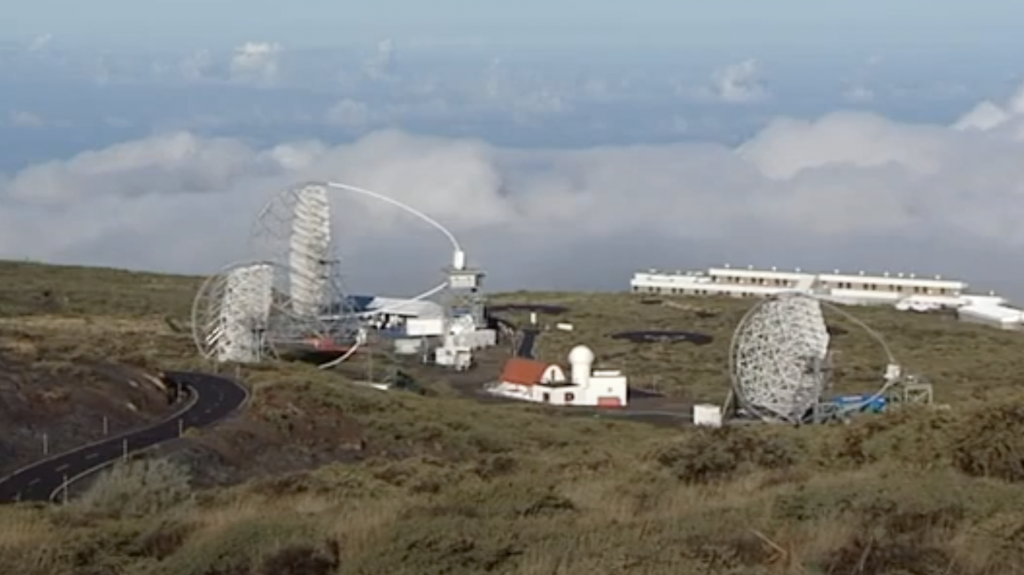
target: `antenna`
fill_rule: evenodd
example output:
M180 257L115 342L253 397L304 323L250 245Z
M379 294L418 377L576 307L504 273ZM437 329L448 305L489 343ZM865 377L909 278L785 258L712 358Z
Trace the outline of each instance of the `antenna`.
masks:
M818 402L827 384L829 335L818 299L795 293L784 293L761 301L747 313L734 333L730 357L731 373L735 397L740 407L761 419L800 423Z

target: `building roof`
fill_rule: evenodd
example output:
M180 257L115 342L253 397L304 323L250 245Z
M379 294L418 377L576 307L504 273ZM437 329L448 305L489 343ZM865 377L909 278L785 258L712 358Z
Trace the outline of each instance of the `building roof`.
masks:
M444 314L443 307L436 302L425 300L416 301L404 299L362 295L348 295L345 302L346 307L356 313L367 314L381 310L388 310L391 315L407 317L426 318L442 318Z
M910 273L886 273L874 275L862 271L844 274L837 270L832 273L810 272L799 270L789 272L773 268L766 270L750 267L744 268L722 267L710 268L706 271L698 271L667 273L652 270L648 272L636 272L632 284L639 285L650 283L697 283L712 282L716 278L735 278L798 281L803 278L814 278L822 282L846 282L858 284L887 285L915 287L913 286L960 290L967 289L968 284L962 281L944 279L940 276L928 277L920 277Z
M525 358L512 358L507 361L501 375L501 381L504 382L519 385L536 385L541 383L545 372L548 368L549 364L536 360Z
M991 321L1008 322L1020 322L1024 317L1022 310L1000 305L986 305L970 305L961 307L958 311L961 314Z

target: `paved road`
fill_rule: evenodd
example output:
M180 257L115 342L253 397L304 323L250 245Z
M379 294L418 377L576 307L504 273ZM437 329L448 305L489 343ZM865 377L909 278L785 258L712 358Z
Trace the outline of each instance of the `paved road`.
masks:
M518 347L516 351L516 355L523 358L536 359L535 354L535 343L540 331L536 329L524 328L520 330L521 338Z
M27 501L49 501L65 480L83 476L123 457L125 448L131 453L177 438L182 428L205 427L219 422L232 414L248 400L248 392L243 386L231 379L219 375L189 372L167 372L165 377L189 391L190 397L180 411L169 418L150 427L121 434L43 460L18 470L9 476L0 479L0 502Z

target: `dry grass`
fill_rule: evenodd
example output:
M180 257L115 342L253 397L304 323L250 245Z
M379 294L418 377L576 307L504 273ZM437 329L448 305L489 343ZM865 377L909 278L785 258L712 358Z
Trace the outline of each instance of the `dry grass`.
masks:
M165 573L207 573L233 562L256 568L279 551L301 541L313 541L322 554L335 545L342 553L342 573L619 573L707 572L716 568L735 573L792 572L881 573L901 568L912 573L1015 573L1021 563L1019 535L1024 488L1017 484L972 478L947 468L921 471L890 460L855 468L822 467L808 448L785 468L769 469L752 466L724 480L707 483L685 481L650 451L619 451L613 464L590 473L570 464L568 452L559 459L516 454L517 468L495 476L480 473L480 462L425 459L368 462L358 466L331 466L287 480L273 479L214 493L212 499L129 523L98 522L69 509L56 512L3 510L5 524L25 526L26 534L4 534L0 548L26 551L50 540L47 553L32 558L33 563L9 562L20 573L45 572L41 565L68 567L70 559L60 548L85 556L118 537L127 538L126 549L171 531L178 542L158 560L104 547L100 549L126 568L153 560ZM797 444L812 439L808 430L787 430L779 438ZM677 441L661 436L652 442L666 449Z
M54 534L54 527L36 512L30 509L18 509L5 514L4 520L0 525L0 550L20 549L40 541L48 541Z
M169 574L476 574L566 575L716 573L886 573L1011 574L1024 572L1024 412L1018 384L1023 360L1016 351L1020 335L960 324L940 316L916 316L873 308L853 312L885 335L898 358L912 370L928 374L948 411L913 409L859 418L846 426L789 428L761 426L712 430L659 428L631 422L562 417L538 406L482 403L448 395L425 397L351 387L343 378L297 364L242 371L257 391L249 420L235 430L267 454L310 444L323 451L342 430L329 422L345 419L358 425L369 447L362 459L196 492L190 500L142 517L109 518L75 505L60 510L9 506L0 509L0 573L38 574L85 572ZM685 300L691 310L642 305L633 296L604 294L513 294L503 299L568 304L576 332L545 332L540 351L545 358L561 359L570 346L582 340L594 347L602 361L681 398L720 399L727 387L724 358L732 328L749 303L730 300ZM164 309L187 310L186 302L168 303L169 293L185 297L195 280L148 276L136 286L114 273L103 298L105 272L61 271L32 271L36 290L46 278L72 302L105 302L116 289L137 311L114 313L106 302L67 313L34 309L34 300L23 293L0 305L19 309L16 333L40 334L34 352L44 361L84 332L94 337L75 357L105 355L125 362L134 359L127 336L153 346L147 361L182 367L193 361L186 337L166 326ZM874 386L884 362L871 342L835 317L829 321L852 331L836 338L844 390ZM710 346L631 344L606 337L613 330L657 327L698 331L717 337ZM217 445L232 428L199 434L202 440ZM92 300L74 290L84 273L90 278ZM148 300L148 285L164 286ZM65 314L87 319L68 323Z

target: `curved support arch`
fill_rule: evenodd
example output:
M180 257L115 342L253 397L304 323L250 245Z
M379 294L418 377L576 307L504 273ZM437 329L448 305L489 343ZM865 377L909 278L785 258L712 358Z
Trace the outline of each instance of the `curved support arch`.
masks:
M447 228L431 217L419 210L405 203L380 193L363 188L331 181L321 183L319 182L312 183L324 185L329 188L342 190L366 196L398 208L420 219L442 233L451 244L455 253L463 253L461 246L454 234Z

